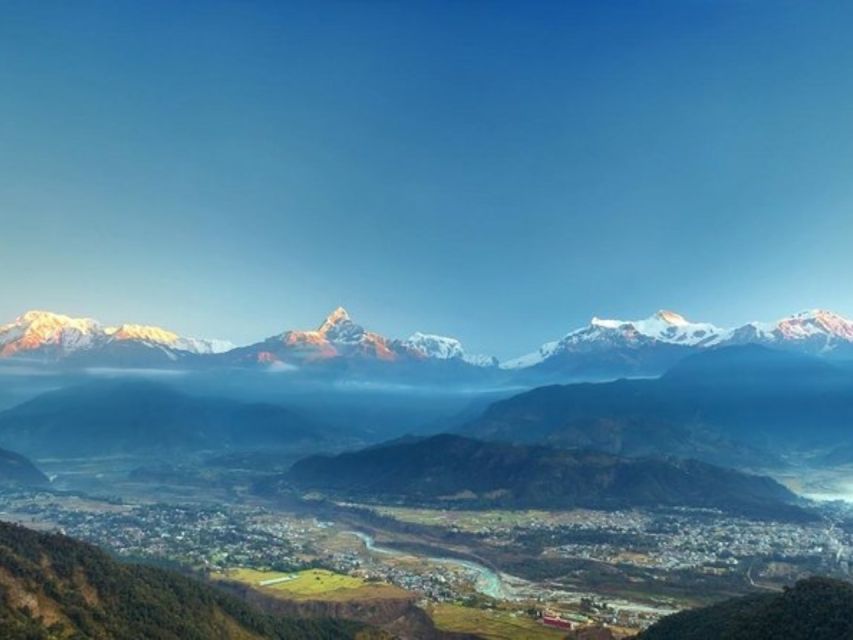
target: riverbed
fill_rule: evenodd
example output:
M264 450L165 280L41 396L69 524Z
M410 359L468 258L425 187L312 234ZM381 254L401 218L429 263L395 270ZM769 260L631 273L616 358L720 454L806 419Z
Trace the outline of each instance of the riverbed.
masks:
M427 561L437 564L443 564L460 567L473 577L473 583L475 590L479 593L498 600L508 600L513 598L510 587L506 584L505 579L501 574L479 563L472 561L446 557L426 557ZM359 531L349 531L345 533L356 536L364 542L366 549L370 552L384 555L397 556L406 556L412 554L387 547L376 545L374 537Z

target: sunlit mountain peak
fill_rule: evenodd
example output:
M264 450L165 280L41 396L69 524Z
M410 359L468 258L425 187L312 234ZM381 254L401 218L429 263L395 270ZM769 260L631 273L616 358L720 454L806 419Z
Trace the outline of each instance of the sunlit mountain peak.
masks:
M322 333L328 332L331 328L343 323L352 322L350 317L345 308L339 306L329 314L321 325L318 330Z
M684 326L690 324L685 317L673 311L662 309L654 314L655 318L674 326Z
M108 327L104 329L105 333L115 340L138 340L168 345L176 344L180 337L175 333L159 327L153 326L134 324L123 324L117 327Z

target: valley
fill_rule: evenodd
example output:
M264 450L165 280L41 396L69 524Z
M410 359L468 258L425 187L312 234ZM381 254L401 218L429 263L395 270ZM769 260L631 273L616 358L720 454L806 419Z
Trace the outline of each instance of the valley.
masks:
M852 3L751 0L629 2L203 0L199 1L0 0L0 274L0 640L853 640L853 250L850 180L853 155Z
M480 637L510 637L513 624L536 630L535 638L560 637L542 623L542 616L554 614L578 627L606 625L615 638L628 635L675 611L739 594L777 590L799 577L816 573L847 577L853 544L853 514L836 504L825 507L818 520L801 522L755 520L708 509L659 508L542 510L433 508L342 502L296 492L271 497L255 494L251 476L225 489L213 483L181 482L179 478L140 481L130 472L138 461L126 461L125 468L117 467L115 459L46 462L41 465L54 479L54 489L5 489L0 496L0 519L93 542L121 558L172 567L214 582L233 582L303 611L307 602L375 623L377 602L412 603L428 614L439 629L462 633L482 624L495 632ZM365 603L372 603L371 615L357 613Z
M525 370L467 356L460 344L423 333L409 342L389 341L362 328L338 309L315 331L287 332L257 347L276 356L259 369L254 349L181 354L179 368L152 374L74 372L71 360L53 360L0 414L0 441L7 478L0 491L0 519L95 544L124 562L154 565L191 576L264 612L294 620L343 619L395 637L439 640L584 637L629 638L672 614L736 597L775 593L814 574L848 581L853 554L853 508L826 498L846 497L851 478L846 429L853 412L853 376L844 361L815 355L789 334L772 333L746 344L713 346L709 327L666 314L635 323L599 322L566 338L563 352ZM534 370L541 373L592 342L588 363L617 362L629 344L637 367L668 365L661 376L529 387L522 380ZM158 332L109 333L96 328L96 347L83 349L87 358L147 348ZM795 326L820 327L826 316L801 316ZM300 374L280 368L298 356ZM786 342L786 349L768 348L766 342Z

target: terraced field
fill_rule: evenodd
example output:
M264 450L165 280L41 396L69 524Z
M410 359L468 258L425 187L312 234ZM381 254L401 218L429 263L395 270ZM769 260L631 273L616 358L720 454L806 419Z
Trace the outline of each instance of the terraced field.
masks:
M437 628L446 631L475 634L487 640L560 640L566 637L564 632L547 627L523 614L516 614L508 611L472 608L452 604L438 603L429 608L429 612Z
M312 569L291 573L264 571L242 568L236 568L214 576L213 578L241 582L263 592L281 596L287 599L340 601L407 597L407 592L395 586L382 583L369 582L361 578L342 574L322 569Z

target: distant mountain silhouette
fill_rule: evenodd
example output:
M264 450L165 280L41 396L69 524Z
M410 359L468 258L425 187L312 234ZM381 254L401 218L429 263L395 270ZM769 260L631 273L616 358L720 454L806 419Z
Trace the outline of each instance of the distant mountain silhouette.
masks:
M48 392L0 414L0 443L28 455L66 457L84 455L139 454L160 452L173 453L201 450L234 450L260 448L290 448L305 443L322 442L330 435L325 428L285 408L274 405L186 395L163 383L124 380L92 383Z
M490 405L481 416L462 427L462 433L486 439L522 442L550 442L568 446L589 446L621 454L640 455L653 451L720 462L762 461L761 451L783 451L791 447L832 444L847 437L853 421L853 377L849 372L814 357L752 345L717 348L689 356L658 379L635 380L542 387Z
M8 450L0 449L0 485L7 484L32 485L43 485L49 482L48 478L28 459L21 455Z
M714 349L691 355L673 366L662 377L663 381L675 385L742 386L758 387L772 384L777 387L807 388L813 385L853 384L853 378L845 371L829 362L810 355L789 351L785 351L754 344L748 344Z

